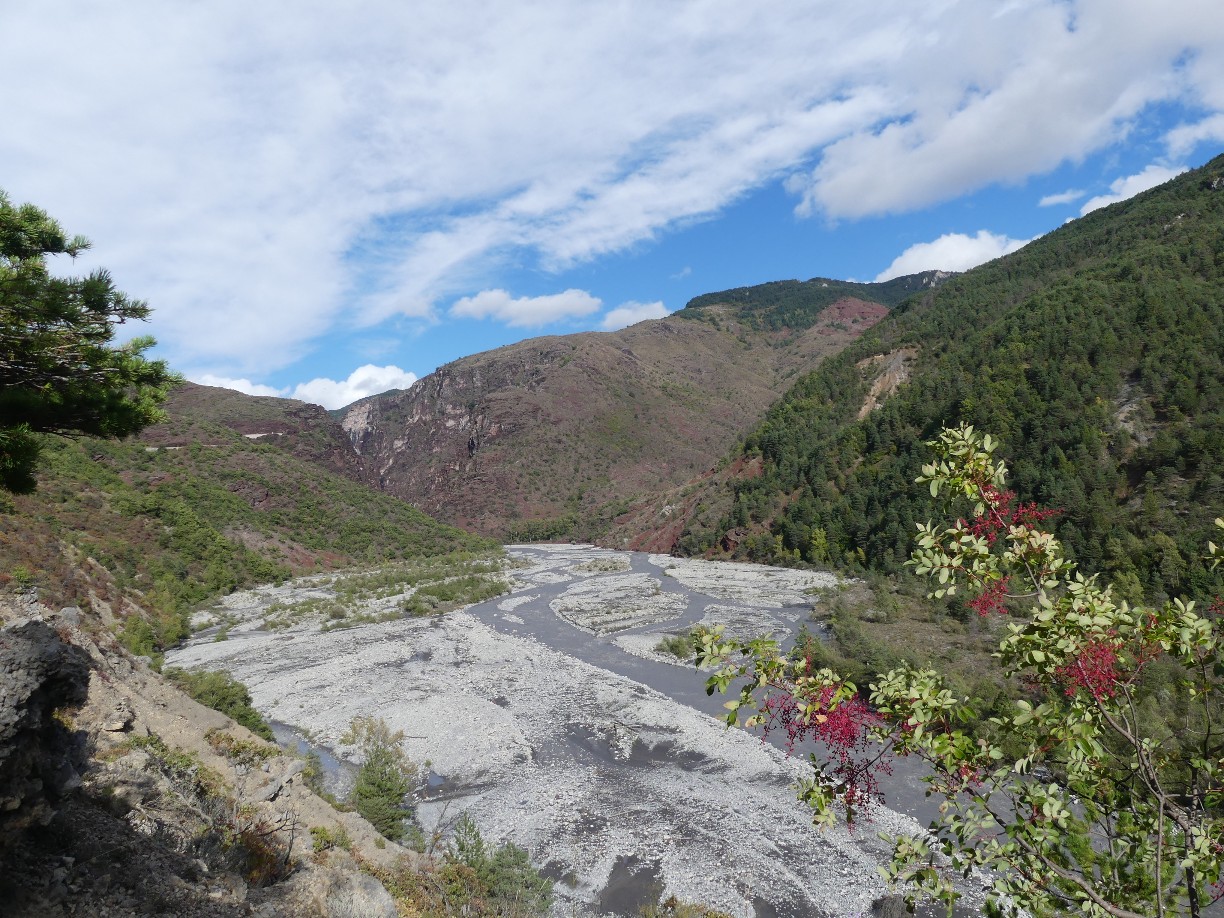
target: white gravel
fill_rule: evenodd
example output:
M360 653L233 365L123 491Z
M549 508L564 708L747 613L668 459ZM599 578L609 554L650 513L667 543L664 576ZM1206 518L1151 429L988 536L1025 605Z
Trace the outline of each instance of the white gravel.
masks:
M323 634L308 624L276 633L233 627L227 641L200 640L166 655L174 666L227 669L247 685L264 716L300 727L333 750L353 717L374 714L405 734L405 752L447 778L451 800L422 802L418 813L425 832L467 810L491 841L513 840L572 883L558 882L557 914L589 914L620 857L656 866L666 893L748 918L762 902L781 915L865 915L887 890L877 870L887 849L876 833L917 832L916 822L886 809L858 833L813 828L808 811L796 802L790 787L805 765L755 738L633 681L527 639L494 630L473 616L460 611L438 619L392 621ZM626 573L573 573L573 566L591 562L593 549L559 545L529 570L517 571L523 592L497 601L502 614L523 606L533 585L582 578L563 592L557 613L592 633L616 629L628 621L661 621L676 611L675 594L656 594L648 576ZM656 564L679 580L732 603L706 607L706 619L739 626L745 611L736 604L750 594L754 603L778 608L808 599L804 590L833 579L827 575L756 568L755 586L750 566L701 564L660 557ZM253 623L262 617L261 608L295 588L292 584L229 596L224 611ZM617 646L646 657L664 630L642 635L619 635ZM609 611L588 600L612 591L624 600Z

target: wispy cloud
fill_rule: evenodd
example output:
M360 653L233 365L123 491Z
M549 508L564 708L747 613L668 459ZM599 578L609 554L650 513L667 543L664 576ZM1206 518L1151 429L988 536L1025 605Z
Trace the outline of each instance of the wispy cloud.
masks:
M1042 207L1059 206L1073 202L1081 198L1085 195L1084 191L1076 189L1071 189L1060 193L1050 194L1042 197L1039 201L1038 206Z
M1184 157L1201 144L1206 143L1224 144L1224 114L1216 114L1196 122L1180 125L1169 132L1165 139L1171 157L1178 158Z
M669 311L661 301L642 303L634 301L628 301L611 310L604 316L600 327L605 331L611 331L623 328L643 321L663 318L668 315Z
M304 401L319 404L328 409L339 408L365 397L395 389L407 389L417 381L417 375L393 365L382 366L365 365L356 369L344 380L337 381L326 378L316 378L293 388L292 397Z
M1081 215L1124 200L1164 183L1186 171L1186 166L1168 167L1154 164L1148 166L1140 173L1120 178L1111 183L1109 194L1096 196L1088 200L1081 208Z
M1179 100L1206 114L1168 139L1176 150L1216 137L1224 96L1224 25L1216 0L1033 0L1005 5L841 0L820 4L694 0L673 3L419 4L356 0L342 9L314 2L92 3L10 4L0 22L0 81L18 87L38 73L38 91L9 94L0 141L0 173L14 199L35 201L99 244L87 266L107 264L125 289L155 304L154 328L171 360L237 379L288 365L336 329L371 326L395 315L437 319L439 304L502 285L502 264L556 271L652 239L672 227L712 216L762 184L787 179L801 213L836 219L906 210L1052 169L1120 141L1149 105Z
M395 389L406 389L417 381L417 375L393 365L381 366L365 365L356 369L343 381L320 377L293 386L278 388L253 382L249 379L224 377L213 374L191 374L192 381L204 385L231 389L250 395L289 398L321 405L329 410L339 408L365 397Z
M455 317L480 319L491 318L516 327L539 327L563 319L580 318L596 312L603 302L584 290L568 289L559 294L516 298L503 289L484 290L474 296L461 298L451 306L450 315Z
M250 395L260 396L285 397L287 390L257 383L245 378L232 378L206 373L200 374L190 374L190 381L206 386L230 389Z
M963 271L1017 250L1031 240L1012 239L1006 236L981 230L972 236L958 233L946 234L933 241L914 244L901 253L889 266L875 278L877 283L897 277L929 270Z

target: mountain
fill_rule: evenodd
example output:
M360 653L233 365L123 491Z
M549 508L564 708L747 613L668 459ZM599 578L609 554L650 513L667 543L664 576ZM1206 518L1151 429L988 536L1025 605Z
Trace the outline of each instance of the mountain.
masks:
M132 612L153 622L153 646L163 646L184 633L186 610L205 599L239 588L309 571L494 547L491 543L434 520L395 497L372 490L360 481L360 468L341 428L322 408L288 400L260 398L188 384L170 395L167 421L128 441L49 438L36 494L8 497L0 512L0 582L36 586L44 602L56 607L77 605L99 611L107 625L123 624Z
M248 439L270 444L296 457L356 481L362 480L361 465L336 417L320 406L290 399L246 395L229 389L204 386L188 382L171 392L165 407L171 419L167 422L143 433L142 443L167 447L207 440L206 427L223 427Z
M799 374L806 373L859 337L911 290L927 289L944 278L934 273L881 284L859 284L827 280L789 281L701 296L674 315L618 331L533 339L449 363L405 390L364 399L344 410L342 420L372 486L408 501L440 519L477 532L510 539L594 537L641 495L684 484L725 454Z
M831 561L891 570L908 556L916 522L934 516L932 502L912 485L928 453L923 444L944 425L966 420L1002 439L1018 497L1062 510L1056 530L1083 568L1107 572L1127 597L1211 590L1215 582L1200 560L1212 517L1224 510L1224 156L1147 193L1079 219L1010 254L913 296L841 353L797 380L725 462L723 472L691 485L673 549L767 560Z

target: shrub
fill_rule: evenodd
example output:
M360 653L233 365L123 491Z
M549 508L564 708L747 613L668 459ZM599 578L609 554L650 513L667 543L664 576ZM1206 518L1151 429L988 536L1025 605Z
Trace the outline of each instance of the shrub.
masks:
M315 826L310 829L313 850L318 853L335 848L346 851L351 851L353 844L352 840L343 826L337 825L333 830L323 826Z
M930 769L923 779L943 802L928 835L896 837L888 877L907 887L907 900L935 897L951 911L959 894L948 877L984 868L995 878L989 907L1012 914L1201 915L1207 904L1224 896L1224 740L1217 728L1224 692L1219 596L1202 615L1180 597L1154 608L1134 608L1077 568L1042 522L1051 515L1004 490L1007 466L992 457L995 443L964 424L930 442L938 457L916 481L948 500L950 525L921 524L911 565L933 585L932 599L969 593L968 607L982 616L1013 615L997 653L1008 676L1023 679L1033 696L1010 703L995 696L988 730L972 736L962 725L973 716L971 703L933 669L902 665L879 675L870 688L870 708L854 683L829 668L814 670L807 659L782 656L772 640L726 641L718 631L704 638L700 662L725 666L708 682L708 690L740 688L727 719L733 725L741 708L754 710L747 724L786 731L788 740L814 738L824 744L799 792L821 823L833 822L840 804L849 820L880 798L877 773L891 755L915 755ZM1218 567L1224 550L1209 541L1206 560Z
M449 859L471 870L480 895L490 913L505 915L538 915L546 913L552 901L552 883L541 875L533 866L525 849L507 842L490 851L474 821L465 813L457 824L451 848L448 853Z
M253 706L249 692L243 684L224 671L187 671L179 669L169 669L165 674L172 682L199 703L225 714L263 739L272 741L274 737L270 727L262 716Z
M654 648L656 652L669 654L681 660L686 660L694 656L694 649L691 632L675 635L669 635L658 642Z
M412 809L405 799L420 786L419 768L405 755L400 745L403 739L402 731L392 732L383 720L370 717L358 717L353 720L341 743L358 747L364 759L358 773L350 799L351 805L385 837L397 842L405 837L405 820L412 815Z

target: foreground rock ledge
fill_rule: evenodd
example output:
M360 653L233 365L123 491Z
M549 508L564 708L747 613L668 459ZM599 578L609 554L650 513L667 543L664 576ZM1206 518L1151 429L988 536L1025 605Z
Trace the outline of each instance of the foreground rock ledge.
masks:
M339 813L301 783L301 762L274 749L260 768L239 767L215 751L206 738L211 729L257 745L263 742L222 714L199 705L123 650L91 614L72 609L56 614L35 602L0 600L0 692L0 913L7 918L132 918L156 913L191 918L299 918L396 918L395 900L354 859L385 868L416 855L384 840L356 813ZM184 754L218 775L231 796L224 806L273 828L289 860L278 864L274 882L253 881L251 863L234 863L233 850L219 835L216 812L209 812L171 780L141 740L154 735L177 754ZM352 852L334 851L312 858L309 829L315 826L345 830L353 842Z

